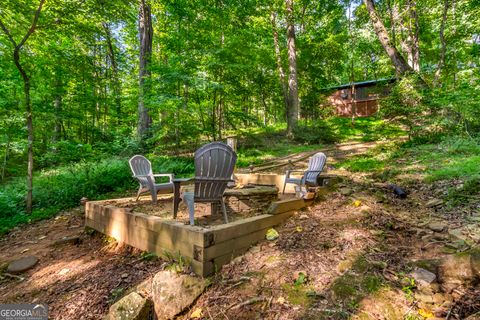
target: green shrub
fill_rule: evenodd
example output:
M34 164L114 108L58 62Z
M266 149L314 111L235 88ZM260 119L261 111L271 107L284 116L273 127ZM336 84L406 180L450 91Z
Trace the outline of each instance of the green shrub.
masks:
M34 177L33 198L33 212L30 216L25 214L26 180L17 178L3 185L0 194L0 234L9 230L16 225L49 217L61 210L77 206L82 197L86 197L91 200L98 199L111 192L120 192L137 188L137 183L132 177L127 158L114 158L97 161L81 162L41 172ZM174 173L181 176L193 173L194 167L191 159L176 159L164 157L156 157L153 162L154 172Z
M294 140L301 143L313 144L330 143L334 143L340 140L332 129L325 121L319 121L312 124L306 125L300 123L294 131Z

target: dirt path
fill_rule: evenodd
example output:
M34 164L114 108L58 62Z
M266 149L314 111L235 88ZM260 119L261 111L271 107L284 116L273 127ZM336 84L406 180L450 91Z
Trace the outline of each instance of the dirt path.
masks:
M319 150L295 153L284 157L280 157L264 162L264 163L241 170L241 172L250 173L270 172L283 173L288 168L299 168L306 167L309 158L314 154L318 152L324 152L327 156L329 165L333 164L348 157L364 153L373 148L386 143L385 141L375 141L373 142L348 142L324 148Z

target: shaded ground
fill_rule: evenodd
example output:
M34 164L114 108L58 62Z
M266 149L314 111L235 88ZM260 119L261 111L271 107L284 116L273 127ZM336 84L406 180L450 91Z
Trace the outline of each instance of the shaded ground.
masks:
M164 265L160 260L150 261L137 250L110 241L98 233L88 234L83 231L83 208L78 208L53 218L16 229L0 241L0 265L19 257L33 254L39 258L39 263L32 269L16 278L0 273L0 303L48 303L50 318L55 319L99 319L108 311L108 307L128 288L162 269ZM77 244L69 243L61 245L53 245L57 240L78 235L81 241Z

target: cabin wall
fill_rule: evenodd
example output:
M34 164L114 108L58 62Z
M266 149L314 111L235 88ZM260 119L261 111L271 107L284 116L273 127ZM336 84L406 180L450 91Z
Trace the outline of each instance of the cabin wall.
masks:
M355 103L355 117L364 117L369 116L376 113L378 110L377 96L368 97L364 99L353 102L352 98L351 89L344 89L336 91L328 97L329 103L335 107L337 116L350 117L353 115L353 103Z

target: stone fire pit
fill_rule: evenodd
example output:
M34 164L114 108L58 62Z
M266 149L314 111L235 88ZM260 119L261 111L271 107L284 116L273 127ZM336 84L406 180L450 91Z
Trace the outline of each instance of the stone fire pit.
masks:
M236 188L226 189L224 194L226 207L228 213L233 213L248 216L258 215L266 213L272 202L276 201L278 198L278 187L273 186L247 185L240 188Z

